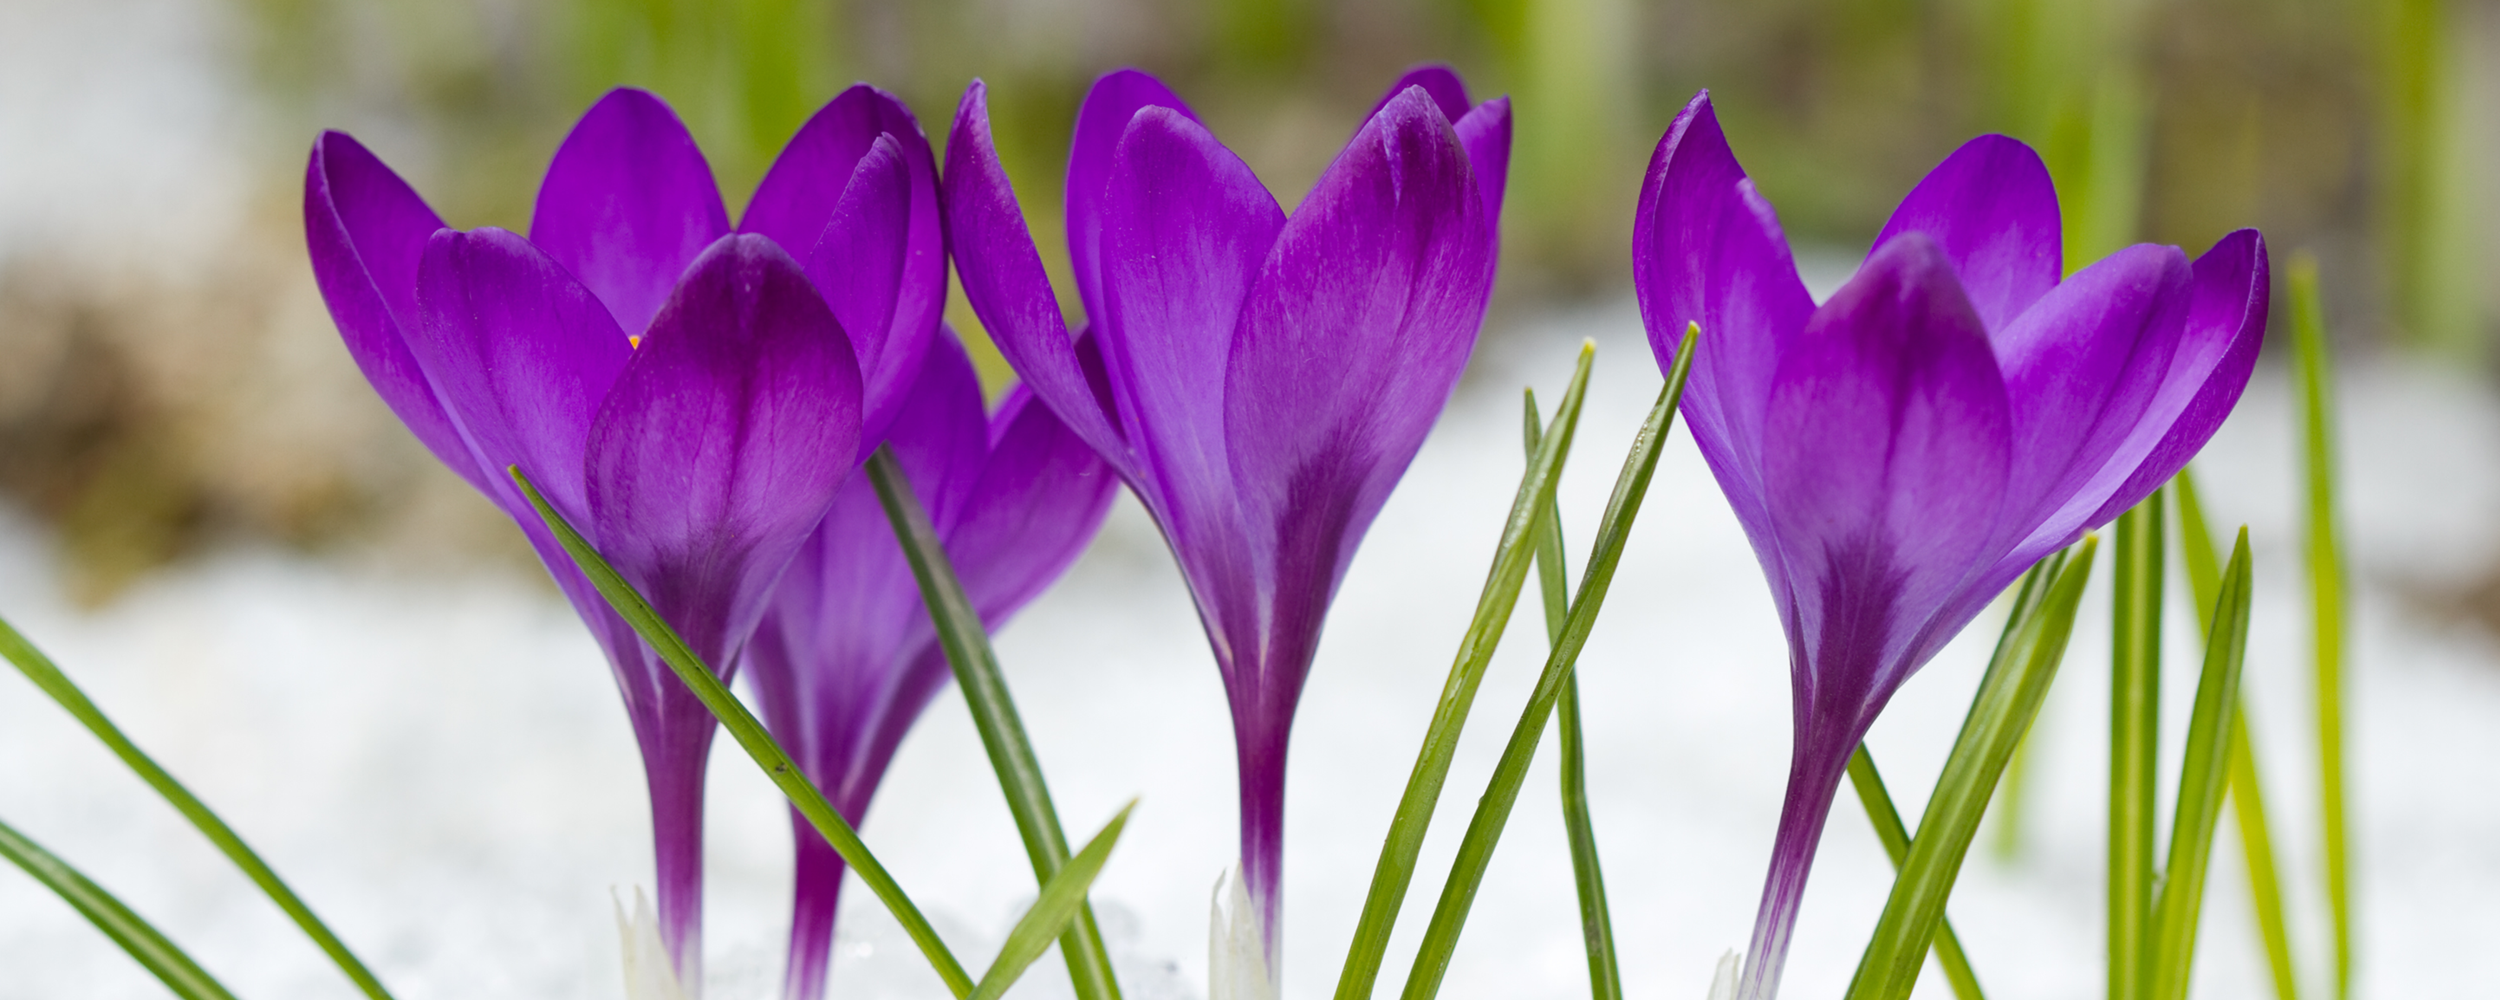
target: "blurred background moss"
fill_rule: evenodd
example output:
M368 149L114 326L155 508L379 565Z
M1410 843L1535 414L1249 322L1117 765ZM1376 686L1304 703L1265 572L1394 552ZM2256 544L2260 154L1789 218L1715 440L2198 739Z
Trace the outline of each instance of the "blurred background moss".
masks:
M524 228L539 172L575 116L609 86L643 85L673 102L709 153L734 211L797 124L844 85L863 79L901 94L938 144L966 82L985 77L1001 149L1064 293L1058 186L1074 111L1092 77L1125 64L1156 72L1180 91L1291 207L1389 80L1419 61L1453 63L1480 96L1513 95L1517 142L1493 337L1520 311L1626 294L1630 212L1647 155L1678 108L1707 86L1744 161L1807 254L1853 262L1903 191L1971 134L2004 131L2040 148L2062 193L2070 268L2141 239L2201 249L2233 228L2263 227L2278 254L2307 249L2322 258L2344 338L2484 370L2493 331L2493 134L2500 11L2463 0L1168 0L195 0L217 9L262 183L259 252L174 291L59 279L39 254L10 257L0 278L0 366L40 356L51 377L0 378L0 487L61 527L90 594L106 595L144 567L221 536L273 537L317 545L340 537L500 537L427 514L455 484L371 412L346 421L358 434L236 474L227 462L189 459L202 408L199 367L151 363L166 322L222 321L237 343L329 338L291 235L301 153L318 127L352 130L405 172L454 225ZM301 376L357 408L353 368L333 345ZM244 379L233 392L309 391ZM958 302L951 317L975 338L978 326ZM230 303L220 311L177 307L201 298ZM291 306L232 305L255 294Z

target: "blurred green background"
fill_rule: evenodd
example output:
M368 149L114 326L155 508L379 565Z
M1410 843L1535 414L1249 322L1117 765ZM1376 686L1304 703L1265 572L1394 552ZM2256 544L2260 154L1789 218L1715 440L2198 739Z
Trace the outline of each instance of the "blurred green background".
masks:
M1001 149L1064 293L1058 190L1072 114L1092 77L1127 64L1162 75L1292 206L1387 83L1415 62L1451 62L1482 96L1513 95L1518 136L1493 338L1524 312L1627 294L1630 212L1645 160L1667 122L1698 88L1709 87L1737 150L1801 246L1838 262L1855 259L1903 191L1952 148L1979 131L2005 131L2041 149L2064 200L2069 268L2141 239L2201 249L2235 227L2263 227L2280 259L2302 249L2322 259L2340 337L2484 371L2493 320L2492 208L2494 4L2421 0L1302 0L422 0L199 0L222 10L265 178L260 286L297 307L228 309L237 336L279 322L331 337L310 307L293 212L302 152L317 127L350 129L402 169L454 225L524 227L538 174L575 116L608 86L644 85L672 101L709 152L734 212L788 134L823 101L856 78L900 93L937 143L969 79L986 78ZM91 303L20 256L0 284L0 364L29 330L98 351L53 350L63 372L34 403L0 396L0 487L62 527L85 593L105 596L148 566L222 536L288 539L498 537L455 516L407 514L447 482L388 427L252 474L296 484L284 490L221 483L222 463L185 459L186 398L140 377L164 311L132 307L126 285ZM311 369L333 382L354 375L337 351ZM113 338L79 333L95 326L137 329Z

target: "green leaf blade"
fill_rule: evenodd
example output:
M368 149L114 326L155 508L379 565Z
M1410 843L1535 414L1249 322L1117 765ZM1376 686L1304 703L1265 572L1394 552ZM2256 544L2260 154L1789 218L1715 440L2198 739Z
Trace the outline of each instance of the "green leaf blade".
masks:
M2327 889L2333 928L2335 996L2348 1000L2352 992L2353 942L2343 710L2346 603L2343 564L2337 526L2331 371L2315 259L2305 254L2295 259L2291 272L2291 293L2306 489L2306 567L2311 584L2315 705L2318 729L2320 793Z
M2115 534L2111 716L2111 758L2107 876L2108 994L2111 1000L2143 1000L2147 988L2157 845L2156 828L2160 702L2160 653L2164 557L2161 493L2157 493L2118 518Z
M2250 731L2243 673L2242 694L2234 708L2229 737L2228 794L2241 845L2255 918L2277 1000L2298 1000L2297 966L2290 938L2270 824ZM2184 468L2173 481L2180 512L2184 560L2202 630L2211 633L2220 596L2221 576L2207 519L2192 474Z
M1897 873L1906 860L1911 841L1867 748L1863 743L1854 751L1846 773ZM1958 1000L1984 1000L1984 995L1948 916L1941 918L1933 948L1941 968Z
M1593 1000L1622 1000L1623 991L1606 892L1586 788L1584 740L1576 670L1564 687L1556 710L1560 744L1559 779L1562 814L1573 863L1575 890L1581 913L1584 948L1587 952ZM1549 502L1541 519L1536 550L1536 563L1550 648L1561 644L1568 617L1567 565L1557 504ZM1526 393L1523 438L1527 455L1532 461L1543 433L1533 390Z
M2205 883L2227 783L2231 726L2246 649L2250 610L2250 568L2246 529L2242 529L2225 574L2188 731L2169 852L2158 897L2150 951L2149 992L2152 1000L2185 1000L2199 925Z
M1584 343L1571 379L1554 418L1518 488L1479 601L1460 646L1382 849L1334 995L1337 1000L1367 1000L1373 992L1392 932L1477 689L1505 629L1532 560L1536 521L1551 498L1576 430L1593 362L1594 343Z
M1070 861L1070 848L1039 764L978 611L963 588L931 520L919 502L890 447L881 445L866 465L868 473L918 583L948 661L969 708L1039 882L1052 883ZM1091 905L1079 897L1074 921L1068 923L1062 950L1076 994L1086 1000L1120 1000L1120 990Z
M147 784L178 811L290 918L369 999L392 1000L378 978L253 849L217 814L128 737L67 675L10 623L0 619L0 651L20 672L89 730Z
M1943 917L1945 904L1999 779L2045 699L2066 650L2097 546L2097 538L2089 535L2062 565L2039 611L2024 623L2013 645L2014 654L1993 665L1982 682L1929 801L1848 994L1850 1000L1894 1000L1908 995Z
M183 1000L234 1000L232 994L168 938L99 885L5 823L0 823L0 857L7 858L70 904Z
M1658 399L1630 449L1593 541L1592 554L1560 634L1464 836L1450 874L1423 939L1403 993L1404 1000L1427 1000L1437 995L1484 874L1518 796L1545 726L1572 677L1578 656L1593 629L1659 459L1689 376L1697 338L1688 334L1685 350L1679 351Z
M1088 891L1105 864L1137 802L1133 799L1082 849L1045 882L1035 903L1012 929L999 954L971 995L971 1000L998 1000L1054 940L1060 940L1079 915L1086 912Z

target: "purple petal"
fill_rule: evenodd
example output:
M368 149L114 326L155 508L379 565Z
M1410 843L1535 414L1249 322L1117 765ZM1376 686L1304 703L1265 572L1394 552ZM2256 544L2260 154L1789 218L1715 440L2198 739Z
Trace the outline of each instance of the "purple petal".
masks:
M1445 64L1434 63L1417 66L1403 75L1386 90L1365 118L1375 116L1410 87L1422 87L1448 121L1456 122L1468 115L1473 107L1464 83L1454 69Z
M1488 218L1498 219L1503 201L1512 132L1510 101L1506 96L1472 106L1464 83L1455 70L1444 64L1425 64L1412 69L1391 85L1365 118L1376 115L1409 87L1421 87L1455 128L1485 195Z
M843 92L801 127L764 178L741 223L741 230L770 236L789 253L804 260L859 351L869 394L866 441L879 439L942 314L946 280L943 231L938 207L935 165L927 139L909 110L892 95L861 83ZM908 172L908 204L891 224L908 230L908 245L899 262L879 267L899 270L898 280L880 294L893 300L872 310L890 318L872 328L828 281L827 265L814 254L827 242L859 243L854 236L836 237L847 223L836 223L837 204L861 183L862 163L883 135ZM883 249L887 234L866 242Z
M1411 88L1371 120L1323 176L1279 236L1242 315L1225 381L1225 420L1238 496L1208 497L1206 503L1238 504L1278 564L1271 575L1279 601L1307 603L1311 629L1359 539L1445 404L1475 343L1493 278L1493 233L1457 138L1426 95Z
M2190 269L2186 257L2173 247L2138 245L2109 256L2057 286L1994 337L2013 412L2013 462L2001 524L2005 543L2022 540L2086 486L2134 430L2174 359L2189 304ZM2080 524L2058 525L2058 533L2082 531Z
M532 242L565 267L607 305L621 330L639 336L649 325L690 263L729 229L726 213L708 165L683 125L664 102L645 91L621 88L609 92L582 117L559 149L540 188L529 234Z
M971 598L987 625L995 629L1059 577L1081 554L1106 515L1119 483L1108 467L1047 408L1020 387L1009 393L991 424L993 437L989 458L948 536L946 543Z
M586 524L587 504L583 474L585 447L596 412L633 352L605 307L558 264L514 233L489 228L467 233L441 229L429 243L419 277L423 322L411 345L487 468L498 470L517 464L569 520ZM540 520L514 489L490 492L524 526Z
M976 80L967 90L951 127L944 180L950 246L964 294L995 345L1028 386L1076 432L1109 460L1126 463L1127 447L1106 400L1098 396L1072 339L991 138L983 83Z
M1906 232L1921 232L1935 242L1956 272L1977 314L1990 331L1999 331L2058 283L2062 268L2060 217L2054 189L2045 165L2027 145L2002 135L1985 135L1969 141L1928 174L1900 204L1873 245L1878 248Z
M1789 627L1801 662L1798 703L1828 706L1850 722L1872 709L1917 663L1909 657L1924 625L1966 578L1990 542L1982 527L1993 523L2006 485L2010 431L2007 394L1986 336L1939 249L1921 234L1889 242L1813 317L1780 364L1766 416L1764 474L1792 601Z
M333 131L323 133L312 148L306 173L304 207L307 243L316 282L352 357L380 397L419 440L447 466L490 496L501 477L482 472L406 342L418 325L417 276L427 239L444 224L406 183L350 136Z
M2254 229L2243 229L2226 236L2194 263L2193 296L2181 344L2154 400L2146 407L2138 432L2158 440L2084 524L2084 529L2107 523L2168 481L2210 440L2245 390L2262 345L2270 299L2270 263L2262 236Z
M1284 214L1245 164L1197 124L1168 109L1150 107L1138 112L1114 154L1102 201L1103 311L1095 314L1096 328L1127 439L1145 461L1145 492L1170 530L1184 535L1200 510L1189 502L1224 503L1232 494L1224 445L1224 397L1210 388L1220 385L1245 297L1285 222Z
M591 432L586 467L595 543L709 663L725 672L762 612L773 582L822 517L853 468L861 415L859 375L844 333L795 262L764 236L727 236L700 257L657 318L599 412Z
M1512 121L1510 99L1506 96L1487 102L1455 120L1454 128L1461 143L1467 150L1474 174L1485 199L1487 218L1498 221L1504 201L1508 163L1512 144Z
M1771 207L1754 190L1731 152L1704 91L1690 102L1663 137L1648 168L1634 233L1634 278L1643 320L1661 371L1667 370L1690 324L1699 324L1704 343L1681 406L1700 448L1766 564L1774 561L1760 460L1764 445L1763 421L1777 364L1814 310Z
M1115 152L1137 112L1147 107L1164 107L1195 123L1195 113L1172 91L1153 76L1134 69L1120 69L1097 79L1079 110L1072 138L1064 201L1065 216L1073 270L1081 302L1089 316L1102 316L1101 250L1103 193L1112 172Z
M881 136L860 160L822 236L807 258L807 271L845 331L851 333L867 396L862 448L872 449L904 402L905 395L927 349L928 333L896 337L895 319L909 261L911 191L909 171L898 143Z
M911 387L905 407L888 442L938 530L943 534L960 518L988 459L990 432L978 375L964 347L949 329L933 341Z

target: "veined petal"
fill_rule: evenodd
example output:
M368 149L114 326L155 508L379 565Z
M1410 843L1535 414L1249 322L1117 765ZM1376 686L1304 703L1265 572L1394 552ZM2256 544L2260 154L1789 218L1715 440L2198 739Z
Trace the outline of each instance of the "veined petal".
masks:
M2188 260L2176 248L2146 244L2125 249L2079 272L2049 292L1993 337L2013 411L2014 461L1999 529L2007 544L2024 539L2081 491L2132 433L2173 362L2190 300ZM2081 532L2080 524L2066 524L2057 530Z
M1125 436L1142 460L1145 498L1173 533L1185 536L1211 506L1228 506L1232 493L1224 439L1223 375L1243 302L1286 221L1282 211L1245 164L1199 125L1166 108L1149 107L1137 112L1114 154L1102 201L1102 312L1095 314L1095 328L1118 403Z
M807 272L851 340L863 379L866 396L862 449L872 451L903 402L927 349L928 334L895 338L895 316L909 261L911 226L911 183L904 155L892 138L880 136L859 160L820 238L806 258Z
M690 134L666 104L649 92L623 87L609 92L582 117L559 149L540 188L529 234L530 240L568 270L607 305L621 330L641 336L692 261L729 229L726 213L709 167Z
M429 242L420 271L419 292L423 321L411 345L487 469L518 465L569 520L585 524L588 509L583 474L585 447L596 412L633 352L604 305L560 266L521 237L495 228L469 231L439 230ZM539 520L515 490L504 488L489 493L525 525Z
M1881 700L1917 663L1903 661L1929 618L1943 606L1989 544L1984 526L1994 523L2006 483L2011 432L2006 391L1985 332L1956 283L1950 265L1932 241L1915 233L1887 243L1809 322L1779 366L1766 416L1764 471L1794 604L1789 622L1800 659L1814 668L1799 672L1799 705L1817 704L1858 717Z
M1668 369L1689 325L1698 323L1707 344L1696 361L1682 406L1700 448L1766 564L1773 561L1760 458L1765 444L1763 422L1778 361L1816 308L1797 274L1785 237L1769 204L1755 191L1731 152L1704 91L1681 112L1656 149L1645 179L1633 237L1635 287L1649 340L1662 371Z
M1134 69L1120 69L1104 75L1093 84L1079 110L1072 138L1064 198L1064 209L1072 266L1080 299L1089 317L1103 316L1101 247L1103 201L1118 147L1137 112L1148 107L1163 107L1195 123L1198 119L1185 102L1153 76Z
M1436 106L1420 89L1409 89L1371 119L1320 180L1277 239L1243 312L1225 382L1225 423L1234 477L1256 558L1273 566L1265 573L1284 617L1308 617L1300 626L1315 638L1321 613L1358 540L1407 466L1453 389L1475 343L1494 275L1494 236L1464 150Z
M944 179L950 246L964 293L995 345L1028 386L1075 431L1126 475L1136 470L1114 414L1089 378L1077 343L1073 341L990 136L984 84L976 80L967 90L951 127Z
M764 234L805 263L859 351L870 400L864 440L878 440L942 315L946 282L944 237L937 199L937 172L929 144L913 114L892 94L858 83L827 104L798 131L762 181L741 222L741 231ZM909 192L899 227L909 235L888 293L892 308L878 307L889 318L872 329L846 306L815 251L839 236L837 205L860 181L862 163L882 136L887 137L907 174ZM870 242L883 247L884 235Z
M1932 239L1957 273L1977 315L1990 331L2000 331L2058 283L2062 268L2060 216L2054 188L2044 164L2029 146L2003 135L1984 135L1964 144L1922 180L1896 209L1873 245L1878 249L1903 233L1920 232Z
M586 459L589 506L600 549L709 662L725 671L762 612L771 587L803 540L813 531L852 470L860 423L860 380L847 339L796 263L764 236L727 236L700 257L657 318L595 418Z
M1116 494L1118 479L1097 456L1026 389L1019 387L1010 391L991 423L990 455L945 541L971 599L987 624L996 627L1034 598L1071 566L1099 528Z
M500 476L488 476L479 467L406 341L418 325L417 276L427 239L444 223L403 180L349 135L331 130L315 140L306 171L304 209L307 243L316 282L352 357L372 386L399 419L438 459L481 491L492 495Z

